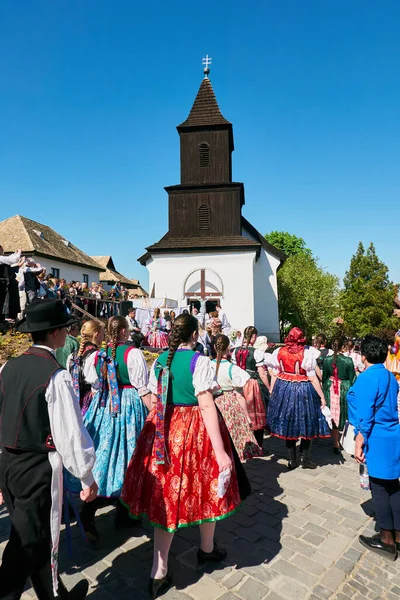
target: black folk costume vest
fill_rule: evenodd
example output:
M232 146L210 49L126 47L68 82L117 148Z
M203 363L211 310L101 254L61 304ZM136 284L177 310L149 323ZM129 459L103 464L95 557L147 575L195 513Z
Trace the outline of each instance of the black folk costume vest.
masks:
M53 374L62 368L52 353L44 348L31 347L24 354L7 362L0 374L0 446L12 449L33 452L47 452L56 450L52 437L47 402L45 396L49 382Z

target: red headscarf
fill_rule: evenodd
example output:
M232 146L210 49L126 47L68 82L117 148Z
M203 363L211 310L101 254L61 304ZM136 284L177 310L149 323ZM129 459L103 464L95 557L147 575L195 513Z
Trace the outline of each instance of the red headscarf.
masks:
M306 343L306 338L303 331L299 327L295 327L290 330L288 335L285 340L285 344L289 352L295 354L301 351Z

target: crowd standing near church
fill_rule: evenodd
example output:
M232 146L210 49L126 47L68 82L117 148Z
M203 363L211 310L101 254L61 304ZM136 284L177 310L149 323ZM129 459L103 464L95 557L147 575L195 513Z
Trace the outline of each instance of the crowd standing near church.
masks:
M149 373L142 351L129 339L138 329L134 311L126 318L114 315L105 324L87 319L63 369L56 358L76 320L66 314L62 298L29 302L19 329L32 335L34 345L19 358L6 363L1 372L0 488L12 522L12 531L0 570L0 599L18 599L29 576L39 600L53 598L57 586L60 598L84 599L88 589L84 580L68 593L55 573L60 524L61 467L66 468L65 486L83 499L80 520L91 544L101 540L96 525L96 511L105 504L116 505L115 528L132 529L137 519L148 519L154 527L154 562L149 578L149 597L158 598L172 583L167 561L174 534L179 528L199 524L201 540L197 555L199 565L223 562L227 551L214 542L216 522L236 512L251 490L242 463L260 456L267 448L269 435L286 440L288 469L317 469L318 457L311 457L313 439L332 437L334 453L341 453L340 434L349 420L355 431L354 457L363 467L368 466L370 486L380 531L377 537L360 536L361 545L394 560L400 545L400 429L397 407L399 384L394 376L400 331L391 347L375 336L366 336L358 353L339 337L332 338L329 351L324 352L326 341L322 334L310 345L301 329L293 327L282 344L270 352L265 336L259 336L253 325L245 329L240 345L221 332L211 333L215 316L204 317L213 339L213 357L199 341L200 319L186 311L174 318L169 331L164 324L171 315L156 312L152 318L164 326L167 349L162 348ZM72 457L66 439L72 440L75 453ZM29 477L33 467L38 477ZM30 516L29 524L24 517L26 510ZM318 363L322 382L317 376Z

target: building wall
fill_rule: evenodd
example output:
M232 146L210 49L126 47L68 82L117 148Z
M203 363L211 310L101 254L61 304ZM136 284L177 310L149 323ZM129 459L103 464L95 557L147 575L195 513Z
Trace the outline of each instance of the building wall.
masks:
M74 265L55 260L48 258L33 256L34 260L46 268L48 274L52 274L52 268L58 268L60 272L60 278L65 278L68 284L71 281L83 281L83 274L88 275L89 286L92 281L99 282L99 271L82 266Z
M270 254L262 247L259 259L254 264L254 297L255 325L259 331L260 335L266 335L270 342L280 342L277 281L276 274L281 261ZM242 235L250 239L255 239L248 231L243 228Z
M163 297L175 299L181 304L183 299L183 289L185 280L190 273L196 269L211 269L218 273L224 284L224 294L221 303L233 328L243 330L246 326L254 324L255 318L254 283L253 279L254 273L255 252L243 252L189 254L183 255L174 253L153 255L146 265L149 271L149 287L150 291L155 283L155 297L159 298Z

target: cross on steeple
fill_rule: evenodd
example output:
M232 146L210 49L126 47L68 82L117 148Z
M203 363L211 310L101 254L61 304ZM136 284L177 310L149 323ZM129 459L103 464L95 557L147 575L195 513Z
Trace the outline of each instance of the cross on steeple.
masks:
M208 56L208 53L205 58L202 59L202 63L204 67L204 72L205 78L208 78L209 72L210 74L210 70L209 66L212 64L212 58Z

